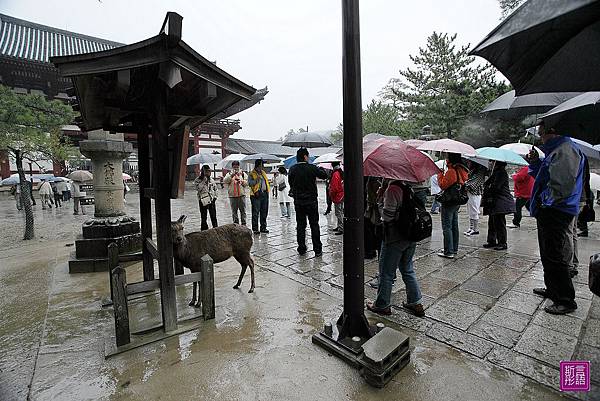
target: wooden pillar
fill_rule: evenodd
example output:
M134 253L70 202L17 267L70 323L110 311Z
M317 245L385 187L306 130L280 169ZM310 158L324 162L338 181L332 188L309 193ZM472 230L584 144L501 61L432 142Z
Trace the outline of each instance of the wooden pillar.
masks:
M154 82L155 88L154 102L155 110L153 117L152 145L153 155L153 182L155 189L155 208L159 272L163 325L166 332L177 329L177 312L173 260L173 253L171 237L171 210L170 206L171 190L171 181L169 169L168 142L167 88L163 81L158 79Z
M215 319L215 304L214 281L214 272L213 259L208 255L204 255L201 259L201 275L202 275L200 296L202 300L202 311L204 320Z
M150 186L149 135L147 130L138 134L138 179L140 202L140 220L142 239L143 267L143 273L144 281L154 280L154 263L152 255L147 249L146 238L152 238L151 199L145 195L145 189Z
M124 268L118 266L111 271L111 287L113 290L112 296L115 326L115 333L117 346L125 345L130 343L130 332L128 314L126 276L126 272Z

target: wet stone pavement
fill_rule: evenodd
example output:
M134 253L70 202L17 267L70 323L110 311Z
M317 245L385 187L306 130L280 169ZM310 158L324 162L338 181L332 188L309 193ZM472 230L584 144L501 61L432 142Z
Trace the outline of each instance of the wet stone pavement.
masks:
M257 289L253 295L230 290L240 268L233 260L215 266L217 318L201 328L109 359L102 358L104 340L113 330L111 310L101 309L101 299L107 295L106 274L68 275L66 264L74 240L87 216L73 216L70 202L61 209L35 210L36 240L21 242L23 219L10 199L0 197L0 245L4 251L0 257L1 312L4 321L0 328L0 399L269 399L282 396L294 399L319 399L326 394L332 399L394 399L404 391L417 399L574 399L600 400L600 300L587 289L588 265L579 265L579 275L574 278L578 310L569 316L552 316L543 311L545 300L532 294L531 289L544 285L533 218L525 218L520 229L510 230L508 251L489 251L480 247L486 236L461 238L458 258L449 261L434 254L443 246L439 216L434 216L433 238L418 244L414 265L423 295L426 318L417 318L401 310L406 291L399 277L393 288L393 315L386 319L366 312L371 322L382 321L411 335L412 361L385 390L370 389L354 371L310 343L310 335L339 314L343 286L342 237L331 234L328 229L336 226L333 214L324 217L324 188L320 186L320 222L324 256L315 257L307 234L309 252L301 256L296 252L295 219L281 219L278 204L271 198L268 223L269 234L256 235L253 252L257 268ZM558 393L560 360L592 360L592 391L588 393ZM200 229L200 217L194 192L188 189L185 199L173 201L173 220L186 213L186 232ZM140 322L160 321L158 296L132 301L132 312ZM585 261L600 248L600 223L590 225L590 238L579 239L580 261ZM365 261L365 298L375 299L376 291L368 284L377 280L377 259ZM219 225L232 222L225 191L221 191L217 205ZM185 300L191 297L191 287L178 287L178 309L182 315L191 313ZM129 194L126 207L129 214L138 217L138 201L136 192ZM129 282L141 279L140 266L128 267ZM460 213L460 228L465 232L467 225L465 213ZM172 393L165 391L163 385L178 385ZM323 393L311 387L315 382L321 385ZM248 274L241 288L250 284ZM486 232L485 216L480 231Z

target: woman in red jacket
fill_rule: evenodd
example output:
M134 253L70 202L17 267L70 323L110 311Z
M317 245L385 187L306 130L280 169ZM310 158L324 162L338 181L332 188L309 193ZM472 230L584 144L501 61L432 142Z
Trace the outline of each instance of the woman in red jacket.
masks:
M438 256L449 258L454 258L458 251L459 236L458 219L458 212L461 205L446 205L442 203L441 212L441 220L442 224L444 248L443 252L439 252ZM438 173L438 183L442 191L447 189L457 183L463 185L468 179L468 170L461 162L461 158L460 154L453 153L449 153L446 161L448 169L445 173Z
M529 204L535 180L532 176L528 174L528 166L524 166L516 173L512 175L514 183L514 195L516 199L516 208L512 222L512 224L508 224L507 227L512 228L519 228L522 217L522 207L524 206L529 210Z
M331 177L331 181L329 185L329 194L332 201L334 205L334 209L337 220L337 227L333 230L336 235L340 235L343 234L343 226L344 228L343 219L344 194L343 173L339 162L335 163L336 162L332 163L333 168L333 172Z

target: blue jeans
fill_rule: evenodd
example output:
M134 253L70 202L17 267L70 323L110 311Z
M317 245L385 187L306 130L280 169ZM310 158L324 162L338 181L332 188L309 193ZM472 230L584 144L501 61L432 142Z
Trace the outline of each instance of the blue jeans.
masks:
M407 305L415 305L421 303L421 293L413 267L413 258L417 243L404 241L398 241L391 243L383 243L381 250L379 264L379 283L377 297L374 305L378 308L386 308L390 306L391 302L391 292L395 275L396 267L400 272L406 287L407 299Z
M259 231L259 217L260 219L260 230L267 230L267 219L269 203L269 192L259 192L254 195L250 197L251 201L252 211L252 229L254 232Z
M458 251L459 239L458 216L460 205L448 206L442 205L441 210L441 219L443 235L444 249L444 253L448 254L451 253L456 254Z

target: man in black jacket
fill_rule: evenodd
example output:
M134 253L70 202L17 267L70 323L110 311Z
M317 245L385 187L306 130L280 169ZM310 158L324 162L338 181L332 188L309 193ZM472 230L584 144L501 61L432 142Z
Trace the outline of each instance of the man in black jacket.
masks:
M309 155L307 148L300 148L297 152L297 164L291 167L288 175L288 179L290 186L290 194L294 199L294 203L296 215L297 231L298 253L302 255L307 252L306 241L306 233L307 217L311 230L311 235L315 256L322 256L322 244L320 240L319 219L316 178L327 179L327 174L324 169L308 163Z

